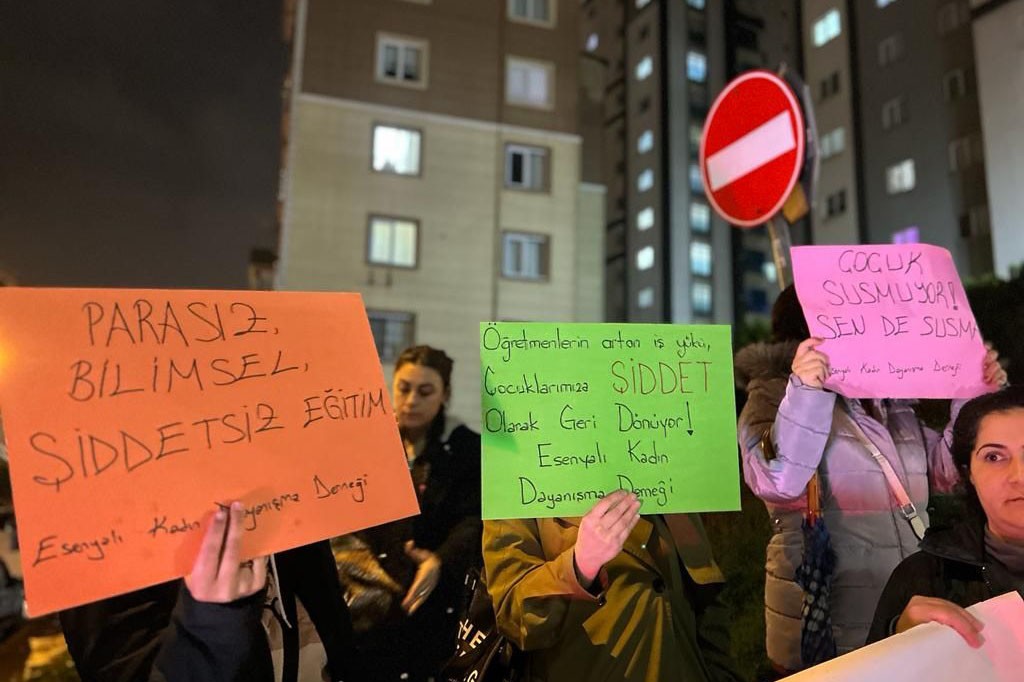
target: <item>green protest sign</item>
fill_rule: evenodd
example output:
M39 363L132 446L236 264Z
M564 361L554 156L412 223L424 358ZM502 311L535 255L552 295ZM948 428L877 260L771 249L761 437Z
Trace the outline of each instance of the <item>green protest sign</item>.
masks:
M740 507L731 329L725 325L481 323L483 517L487 519L580 516L590 509L599 498L619 488L632 490L643 500L641 514L736 510Z

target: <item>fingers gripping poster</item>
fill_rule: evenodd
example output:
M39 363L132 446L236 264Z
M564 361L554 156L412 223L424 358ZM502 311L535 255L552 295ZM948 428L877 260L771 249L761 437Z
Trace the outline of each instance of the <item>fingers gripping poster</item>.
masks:
M248 559L418 513L417 506L393 413L361 299L357 294L260 292L28 289L0 289L0 409L6 434L28 606L34 616L184 576L190 569L201 539L203 518L218 506L240 499L244 508L243 554Z

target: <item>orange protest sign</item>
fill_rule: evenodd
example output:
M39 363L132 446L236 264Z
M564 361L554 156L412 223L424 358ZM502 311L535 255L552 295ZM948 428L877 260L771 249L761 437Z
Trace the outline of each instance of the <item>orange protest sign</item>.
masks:
M0 289L0 408L6 433L29 612L36 616L186 575L198 549L203 517L217 505L240 499L245 506L245 556L259 556L419 513L405 457L361 298L357 294L321 293L50 289Z

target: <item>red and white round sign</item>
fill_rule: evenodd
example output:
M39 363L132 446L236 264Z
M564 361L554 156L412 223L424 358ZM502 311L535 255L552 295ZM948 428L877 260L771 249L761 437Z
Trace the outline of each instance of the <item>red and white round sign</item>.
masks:
M706 193L715 210L727 221L740 227L753 227L764 223L780 210L798 180L804 160L805 127L800 104L790 88L782 78L768 71L756 70L744 74L730 82L714 103L707 118L700 148L700 163Z

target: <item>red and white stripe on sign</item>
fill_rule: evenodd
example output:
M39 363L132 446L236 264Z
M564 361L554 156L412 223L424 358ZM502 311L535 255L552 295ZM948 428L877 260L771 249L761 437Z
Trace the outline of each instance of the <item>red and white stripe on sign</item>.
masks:
M804 159L805 135L803 115L798 101L785 81L771 72L758 70L745 73L731 82L716 99L707 118L700 148L700 164L707 196L715 210L727 221L740 227L752 227L764 223L780 210L798 180Z

